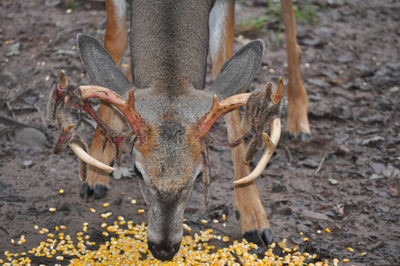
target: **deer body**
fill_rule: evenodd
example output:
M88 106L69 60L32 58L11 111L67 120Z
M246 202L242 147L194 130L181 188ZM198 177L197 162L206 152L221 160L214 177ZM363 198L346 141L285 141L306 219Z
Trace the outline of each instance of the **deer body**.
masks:
M203 140L213 123L222 115L248 102L249 94L234 95L247 88L261 63L265 43L259 40L249 43L227 60L232 53L234 0L161 0L157 1L135 0L131 2L131 29L130 33L131 67L133 84L126 78L114 63L119 64L126 45L125 0L107 0L107 13L108 17L105 46L111 55L92 37L80 34L77 38L77 44L83 64L93 83L100 86L79 86L81 96L74 99L84 101L73 106L89 110L85 99L95 97L104 101L95 120L99 122L102 118L106 125L98 126L90 153L93 158L108 164L113 160L113 145L110 141L110 136L103 136L105 131L122 131L125 125L124 115L138 141L133 147L134 159L133 164L143 197L148 207L148 244L153 256L163 260L170 260L179 249L182 233L182 219L188 198L195 182L204 169ZM258 244L269 243L272 239L268 221L254 184L251 180L235 188L236 205L242 216L242 231L247 239ZM85 196L88 192L103 196L108 184L108 172L89 165L81 175L84 184L82 192ZM273 119L272 142L265 133L264 139L269 155L266 165L280 137L279 107L277 112L267 119ZM250 168L244 161L245 144L234 155L236 180L250 173ZM269 108L278 104L283 94L283 83L279 82L279 91L272 95L270 88L266 90L262 108ZM232 140L241 136L240 122L234 114L228 121L229 135ZM57 110L61 95L68 93L67 83L62 81L49 101L49 106L55 103ZM209 52L213 66L212 73L215 80L210 87L204 90L207 58ZM71 135L71 126L66 126L63 119L57 119L60 127L64 128L64 135ZM64 100L64 106L73 101L71 97ZM110 106L114 105L119 112Z

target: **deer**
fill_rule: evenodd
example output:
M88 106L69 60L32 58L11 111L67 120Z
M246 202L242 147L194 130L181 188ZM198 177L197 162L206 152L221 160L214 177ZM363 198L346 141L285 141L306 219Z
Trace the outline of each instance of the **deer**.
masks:
M251 41L233 54L234 0L167 0L153 1L137 0L131 1L130 40L131 74L129 78L120 70L119 66L128 43L125 0L106 0L107 20L104 47L94 38L84 34L78 34L76 41L82 63L93 85L77 85L61 70L58 83L52 89L48 103L48 118L56 121L61 132L53 150L57 155L69 146L79 159L79 172L82 183L81 197L104 198L109 188L109 174L116 170L110 165L113 160L119 162L125 138L132 144L132 165L144 200L148 208L148 248L156 259L171 260L178 251L183 234L182 223L185 207L196 180L202 177L204 184L210 184L205 153L208 132L221 116L225 117L235 176L234 183L235 206L240 216L242 234L246 239L259 245L271 244L273 238L268 219L260 199L254 180L261 175L277 147L281 133L280 114L284 92L284 82L279 78L277 90L273 91L271 82L267 84L264 91L245 92L261 65L265 45L262 40ZM299 65L292 0L282 0L285 25L289 66L287 130L293 134L309 134L307 114L307 95L299 74ZM73 131L76 124L72 122L71 109L77 109L90 115L98 123L90 150L84 140ZM205 80L208 55L212 62L212 84L205 89ZM255 168L251 170L249 163L264 145L265 149ZM101 99L100 109L96 113L89 102L91 98ZM243 137L252 133L250 143L247 148ZM244 114L241 122L239 107L244 107Z

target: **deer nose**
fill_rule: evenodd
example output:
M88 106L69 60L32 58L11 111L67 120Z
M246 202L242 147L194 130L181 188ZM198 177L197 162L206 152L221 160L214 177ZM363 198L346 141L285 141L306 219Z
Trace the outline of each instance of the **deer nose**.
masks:
M161 244L157 244L153 242L149 241L148 243L148 247L151 252L155 258L165 261L167 260L171 260L178 251L180 247L180 243L174 244L163 242Z

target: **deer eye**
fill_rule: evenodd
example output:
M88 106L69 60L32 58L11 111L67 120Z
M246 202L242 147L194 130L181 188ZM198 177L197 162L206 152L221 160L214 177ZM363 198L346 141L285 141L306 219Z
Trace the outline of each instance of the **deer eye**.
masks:
M143 176L139 169L137 167L135 163L134 168L134 172L137 178L139 178L142 182L143 180Z

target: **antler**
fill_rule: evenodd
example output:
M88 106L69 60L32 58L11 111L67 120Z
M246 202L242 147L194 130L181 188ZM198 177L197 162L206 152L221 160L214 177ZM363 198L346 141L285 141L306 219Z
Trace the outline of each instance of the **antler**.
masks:
M79 86L82 95L82 99L97 98L109 103L113 105L117 108L123 113L132 129L142 144L146 143L147 137L146 132L148 128L139 113L135 108L134 103L134 90L129 90L129 97L127 101L118 94L111 90L104 87L88 85L89 86Z
M227 98L219 102L216 95L213 96L213 103L210 111L205 114L199 121L197 127L198 133L201 138L205 136L208 132L212 126L219 118L221 116L226 113L246 104L249 97L251 93L241 93L243 94L238 94Z
M271 137L269 137L267 133L263 132L263 139L266 147L263 155L256 167L249 175L238 180L234 181L234 185L241 185L249 183L255 180L259 176L260 176L263 171L267 165L271 158L279 141L281 133L281 122L279 116L278 118L273 119L271 125ZM271 100L274 104L278 104L283 97L284 91L284 87L282 78L280 78L278 82L278 88L275 93L271 95Z
M95 86L81 86L79 91L74 83L70 84L68 79L67 79L64 71L60 71L59 82L52 91L48 103L48 118L51 120L56 120L62 131L58 141L55 146L54 153L61 153L68 145L81 161L108 172L116 170L115 169L95 159L88 154L86 145L79 135L73 134L73 128L75 125L71 123L70 114L66 110L67 108L76 107L89 112L89 113L98 123L103 121L97 119L95 114L90 113L91 109L87 102L81 102L88 98L98 98L114 105L123 112L134 132L143 145L146 139L145 136L146 125L134 106L134 92L130 91L128 101L124 100L120 95L106 88Z

